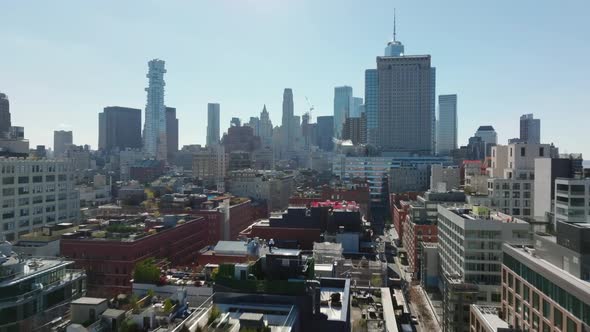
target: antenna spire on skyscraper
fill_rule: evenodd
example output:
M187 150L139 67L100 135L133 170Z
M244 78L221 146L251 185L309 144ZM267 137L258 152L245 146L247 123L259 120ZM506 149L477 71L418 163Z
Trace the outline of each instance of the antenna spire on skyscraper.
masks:
M396 10L394 7L394 14L393 35L393 40L395 43L396 39Z

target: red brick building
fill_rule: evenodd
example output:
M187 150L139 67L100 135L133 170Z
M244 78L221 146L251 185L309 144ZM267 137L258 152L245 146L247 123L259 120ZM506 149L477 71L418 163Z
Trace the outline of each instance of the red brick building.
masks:
M171 227L160 225L148 225L141 237L108 237L108 232L99 229L99 232L107 233L104 237L95 237L92 230L79 230L75 233L64 235L60 242L61 254L69 259L73 260L75 268L85 269L87 274L87 282L88 296L114 296L120 293L130 293L132 285L133 271L136 263L150 257L165 258L174 265L190 265L195 262L199 250L207 244L208 238L208 224L206 219L198 217L191 220L180 222Z
M405 219L408 212L409 206L405 201L415 201L420 193L411 192L409 193L402 193L390 194L390 206L393 225L398 235L401 243L403 240L403 235L404 231L403 228Z
M413 279L419 279L419 274L420 262L419 260L422 242L438 242L438 229L436 224L420 224L413 221L412 217L408 215L405 220L404 227L404 237L403 242L406 249L410 271Z

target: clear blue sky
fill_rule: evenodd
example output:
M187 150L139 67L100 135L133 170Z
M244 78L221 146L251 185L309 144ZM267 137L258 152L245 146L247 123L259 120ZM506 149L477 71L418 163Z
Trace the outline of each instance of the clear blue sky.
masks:
M391 37L393 7L397 7L398 37L405 45L407 54L430 54L437 69L437 94L457 93L459 97L459 140L463 145L480 124L491 124L497 129L501 142L518 135L518 119L521 114L531 112L542 119L542 137L545 142L554 142L563 151L584 153L587 160L590 156L587 131L590 115L590 44L589 1L466 1L301 0L117 1L20 1L0 0L0 90L10 96L14 125L24 126L31 144L53 145L52 132L56 129L73 129L75 143L97 146L98 114L104 106L115 105L144 108L147 61L153 58L165 59L167 68L166 105L176 107L180 123L180 144L204 143L206 130L206 103L221 102L223 131L233 115L245 119L258 114L266 103L274 124L280 123L282 90L286 87L294 88L295 113L301 115L306 109L305 95L316 106L313 116L332 114L333 86L352 85L356 96L364 96L364 69L375 67L375 60Z

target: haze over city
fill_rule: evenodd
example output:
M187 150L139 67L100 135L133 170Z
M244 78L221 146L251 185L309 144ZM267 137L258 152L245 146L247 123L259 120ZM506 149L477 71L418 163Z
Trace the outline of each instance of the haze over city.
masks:
M312 117L332 114L333 86L352 85L355 95L364 97L364 69L374 67L376 57L392 37L393 9L397 9L397 36L405 45L407 54L432 54L432 65L437 67L436 94L458 93L459 141L463 145L481 124L494 125L501 143L518 135L518 115L531 112L544 121L542 132L543 142L553 142L564 151L590 154L588 146L578 135L589 118L587 98L590 70L584 59L590 57L590 46L586 41L589 31L585 23L590 5L587 1L550 2L524 1L500 1L484 3L465 1L415 3L410 1L318 1L222 0L197 2L163 1L37 2L34 6L20 1L5 1L0 12L0 36L2 40L0 87L11 98L13 122L26 127L31 145L51 142L53 130L74 130L74 143L97 147L97 114L104 106L119 105L145 109L146 61L153 58L165 59L167 67L166 106L176 107L180 125L180 144L204 143L207 102L220 102L222 129L235 116L244 118L259 113L265 103L274 124L280 123L282 90L287 86L294 90L295 115L302 115L308 108L306 96L315 107Z

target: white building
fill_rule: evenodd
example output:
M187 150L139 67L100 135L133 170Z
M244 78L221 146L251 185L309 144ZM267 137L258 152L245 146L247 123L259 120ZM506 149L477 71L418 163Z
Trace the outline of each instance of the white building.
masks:
M0 236L9 241L17 240L19 235L28 233L41 226L67 222L77 223L80 212L79 194L75 187L73 163L67 161L19 159L13 158L0 158L0 226Z
M192 172L193 177L203 180L206 185L211 186L217 186L218 190L224 187L223 183L226 173L228 160L227 160L223 145L215 145L210 147L201 149L202 150L194 152Z
M474 206L470 208L451 208L438 205L438 243L441 278L441 291L443 295L443 331L469 331L469 325L464 323L469 318L469 305L474 303L483 304L498 304L501 300L501 285L502 243L523 244L531 244L530 226L527 222L501 213L491 213L489 209L485 207Z
M555 181L555 194L554 225L559 221L571 223L590 223L590 178L557 178Z
M147 76L149 80L148 86L145 90L147 93L147 102L145 112L145 119L143 137L144 151L150 156L159 160L167 160L166 108L164 101L164 90L165 82L163 77L166 72L164 60L155 59L148 62L149 70Z
M457 132L458 125L457 114L457 94L452 94L450 95L439 95L439 115L437 121L437 128L436 133L437 137L436 146L438 155L449 155L452 150L457 149L458 145Z
M430 185L430 190L438 192L444 192L459 188L461 183L460 174L461 170L459 167L453 166L444 167L441 165L435 165L437 164L431 166Z
M233 171L229 173L227 183L227 190L236 196L247 197L257 200L266 201L269 211L281 211L287 208L289 204L289 199L294 190L294 177L277 171L244 169L244 170Z
M516 217L532 220L534 216L534 202L535 158L550 158L556 155L556 149L550 145L546 144L528 144L519 142L503 146L498 146L492 147L492 164L489 170L490 178L488 181L488 193L491 199L493 208Z

